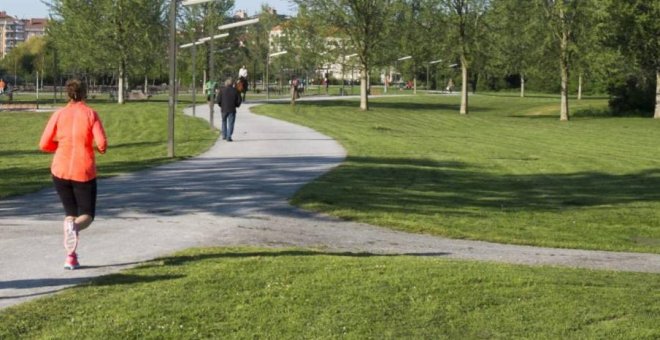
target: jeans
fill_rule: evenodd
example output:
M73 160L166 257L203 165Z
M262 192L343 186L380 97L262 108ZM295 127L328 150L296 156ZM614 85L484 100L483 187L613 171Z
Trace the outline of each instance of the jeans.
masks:
M231 113L227 113L225 117L222 118L222 138L227 140L231 138L233 133L236 114L235 112Z

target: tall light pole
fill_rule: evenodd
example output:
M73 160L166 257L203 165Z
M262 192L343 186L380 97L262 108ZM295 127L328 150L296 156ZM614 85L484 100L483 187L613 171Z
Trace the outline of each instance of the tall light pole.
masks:
M196 42L185 44L178 47L182 49L192 47L192 51L191 55L192 61L192 81L193 85L192 90L192 98L193 102L192 109L192 114L194 118L196 115L196 83L196 45L202 44L204 42L196 41Z
M281 51L279 52L274 53L270 54L267 54L266 74L266 88L267 96L267 100L268 102L270 98L269 91L269 68L270 58L273 57L285 54L288 52L286 51Z
M440 58L439 60L431 61L427 63L427 79L426 84L427 92L428 94L429 88L430 90L429 85L430 65L435 64L442 62L442 61Z
M209 80L213 80L215 64L213 58L213 54L215 51L214 45L213 43L215 39L228 36L228 33L217 35L207 38L206 38L210 45L209 48L211 54L210 57L209 74L208 76ZM219 30L223 30L247 25L252 24L259 22L259 18L255 19L248 20L222 25L216 28ZM209 104L209 109L210 115L209 120L210 126L213 130L214 124L214 116L215 90L211 96L211 100ZM212 26L210 33L213 35L214 29ZM199 4L201 0L192 0Z
M213 50L213 40L221 38L226 37L230 34L226 33L222 33L224 34L215 35L211 37L207 37L199 39L195 44L200 44L210 42L209 51L210 58L209 72L208 76L209 82L212 82L212 76L214 68L213 55L214 51ZM214 127L214 101L215 93L212 93L209 104L209 115L210 113L209 120L210 128L213 129Z
M178 0L170 0L169 19L169 84L169 98L168 103L169 107L168 114L168 157L172 158L175 156L174 143L176 91L175 85L176 73L176 17ZM180 3L185 6L187 6L214 1L216 0L185 0Z
M193 85L192 92L192 101L193 99L192 112L194 118L196 115L196 55L196 46L204 43L211 40L228 36L228 34L226 33L210 37L202 38L195 42L186 44L179 46L180 49L192 47L192 81ZM213 123L210 117L211 128L213 127Z
M174 131L175 109L175 102L176 92L175 88L176 68L176 18L177 0L171 0L169 17L170 21L169 54L169 98L168 103L169 107L168 116L168 157L172 158L175 155L174 150Z

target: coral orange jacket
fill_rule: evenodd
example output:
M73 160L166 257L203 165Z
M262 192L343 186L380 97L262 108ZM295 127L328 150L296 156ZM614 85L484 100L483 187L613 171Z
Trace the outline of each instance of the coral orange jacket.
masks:
M95 111L83 102L72 102L65 107L55 112L51 117L42 135L40 142L40 150L47 152L55 152L51 168L51 173L58 178L83 182L96 178L96 168L93 144L95 142L98 150L101 154L105 153L107 146L107 140L102 123Z

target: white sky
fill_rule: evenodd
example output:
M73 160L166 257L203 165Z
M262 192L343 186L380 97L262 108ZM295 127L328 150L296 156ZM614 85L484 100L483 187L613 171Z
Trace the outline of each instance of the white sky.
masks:
M19 18L39 18L48 16L48 7L41 2L41 0L0 0L0 11L6 11L8 15L15 16ZM234 10L242 9L247 11L249 15L253 15L260 9L262 4L266 3L277 10L278 13L291 15L295 14L294 6L287 0L234 0L235 5Z

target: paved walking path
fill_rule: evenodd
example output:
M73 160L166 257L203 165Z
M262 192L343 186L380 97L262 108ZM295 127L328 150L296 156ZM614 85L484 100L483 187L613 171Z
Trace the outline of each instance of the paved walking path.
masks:
M249 113L249 105L244 105L238 113L233 143L219 141L207 152L196 158L151 169L99 181L98 218L89 230L81 233L80 260L83 266L82 270L66 271L62 269L64 253L61 243L61 207L53 189L0 201L0 308L57 291L100 275L116 272L123 268L186 248L198 246L250 245L315 247L334 252L363 252L405 254L535 265L554 265L587 268L660 273L660 255L541 248L447 239L423 235L405 233L301 211L287 204L287 200L299 187L339 164L346 157L343 148L333 140L308 128ZM208 117L208 107L198 106L196 115ZM216 125L221 121L216 111Z

